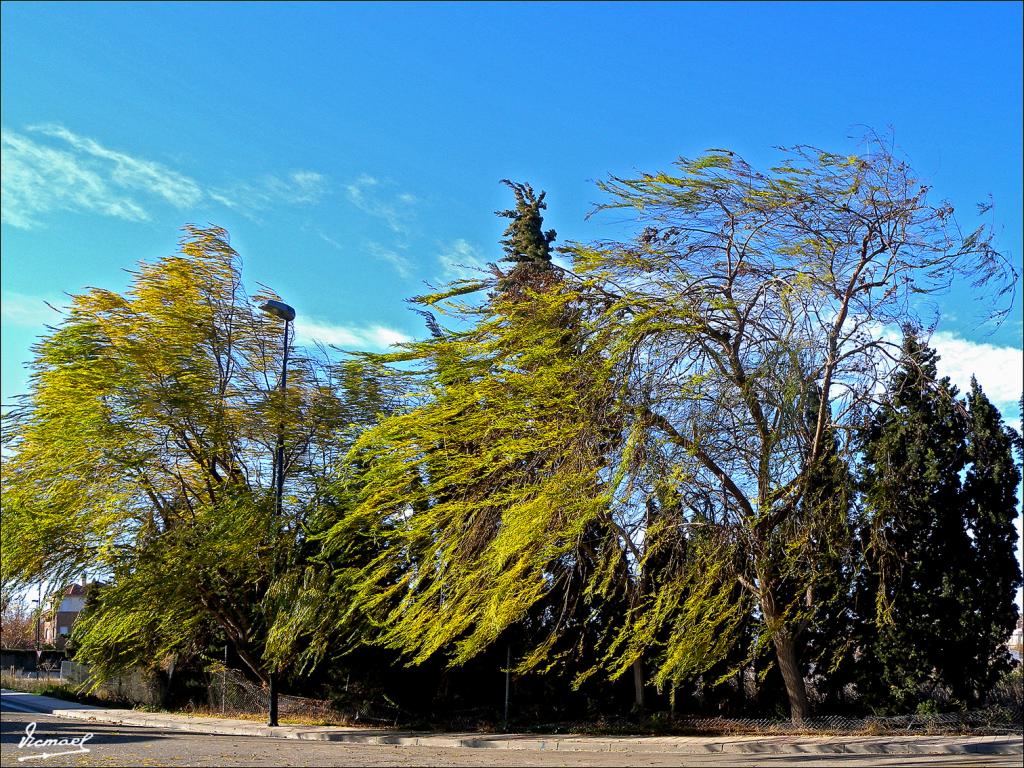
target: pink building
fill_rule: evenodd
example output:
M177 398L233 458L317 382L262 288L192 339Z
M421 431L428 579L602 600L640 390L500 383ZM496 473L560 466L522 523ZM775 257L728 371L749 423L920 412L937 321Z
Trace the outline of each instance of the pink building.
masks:
M74 624L85 605L86 586L83 579L83 584L73 584L67 587L60 596L59 604L55 599L55 608L42 623L42 644L59 648L63 648Z

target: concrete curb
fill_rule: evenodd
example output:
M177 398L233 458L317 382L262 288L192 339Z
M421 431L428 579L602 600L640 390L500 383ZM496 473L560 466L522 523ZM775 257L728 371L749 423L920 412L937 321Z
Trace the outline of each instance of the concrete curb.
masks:
M452 734L444 735L370 731L359 729L283 726L272 728L243 721L227 722L209 718L154 714L130 714L116 710L64 710L53 714L71 719L135 726L144 726L212 735L251 736L373 745L455 747L480 749L694 754L781 754L978 755L1024 755L1024 738L1018 736L944 737L918 736L896 737L806 737L794 736L694 737L606 737L556 736Z
M639 736L605 737L511 734L436 734L355 728L286 726L272 728L248 721L90 707L49 698L20 694L15 700L21 705L62 718L108 724L147 727L209 735L249 736L373 745L455 747L479 749L694 754L832 755L841 754L878 755L1024 755L1023 735L950 737L940 736L847 736L829 737L795 736L650 737ZM11 701L5 690L4 699Z

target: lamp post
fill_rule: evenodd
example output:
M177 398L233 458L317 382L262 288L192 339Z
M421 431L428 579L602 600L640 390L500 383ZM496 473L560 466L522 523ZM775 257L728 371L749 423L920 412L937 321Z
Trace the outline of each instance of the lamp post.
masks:
M31 601L36 604L35 639L36 671L37 679L39 676L39 671L41 656L41 645L40 641L42 612L43 607L42 600L42 582L40 581L38 589L38 599Z
M283 514L284 462L284 423L282 418L277 437L273 468L275 491L275 509L273 517L272 567L271 578L275 577L277 561L276 539ZM296 314L294 308L280 301L268 300L259 308L265 312L284 320L283 352L282 367L279 383L279 388L283 401L286 388L289 345L289 336L290 324L295 318ZM276 673L272 668L268 674L268 693L269 703L268 726L274 727L278 725L278 697Z

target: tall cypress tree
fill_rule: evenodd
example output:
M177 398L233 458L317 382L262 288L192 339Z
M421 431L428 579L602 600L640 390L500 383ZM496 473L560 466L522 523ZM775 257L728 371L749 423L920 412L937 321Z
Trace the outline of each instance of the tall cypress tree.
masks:
M551 261L550 246L556 236L555 230L543 230L543 216L541 211L548 207L544 201L545 191L537 195L529 183L518 183L505 179L501 181L512 190L516 200L516 208L496 212L496 215L509 218L510 222L504 233L504 238L501 242L506 254L503 260L518 264L530 264L543 268L547 267Z
M894 377L892 401L875 414L865 446L864 496L872 527L857 596L863 620L859 627L859 684L869 705L902 708L918 703L939 687L959 706L974 706L983 702L987 691L1010 664L1005 644L1018 616L1014 593L1023 581L1015 554L1017 501L1016 492L1022 477L1013 457L1020 436L1004 425L1000 415L975 380L964 404L948 379L937 380L936 353L909 334L904 341L902 365Z
M893 377L891 400L873 417L864 452L864 497L872 522L867 592L874 592L873 630L869 635L863 659L861 686L868 704L904 710L917 703L939 684L949 685L955 696L963 697L966 692L957 670L973 639L970 632L971 595L977 559L964 522L961 473L967 463L966 420L956 399L957 391L947 378L937 380L937 354L908 333L904 339L902 364Z
M543 290L558 280L551 261L551 244L556 238L555 229L543 230L543 212L547 206L544 201L545 193L536 194L530 184L514 182L503 178L502 183L511 189L515 197L516 204L514 208L494 212L499 216L510 219L501 242L505 255L500 261L512 263L512 267L506 272L496 268L498 292L513 299L522 298L526 289Z
M972 612L969 617L973 626L973 644L962 660L972 691L972 699L980 699L1010 664L1006 642L1019 616L1014 594L1023 581L1014 548L1018 537L1014 524L1017 513L1017 489L1021 481L1021 474L1014 460L1014 445L1020 439L1015 431L1004 425L1000 413L990 402L977 382L972 379L971 391L967 397L970 430L967 444L968 468L964 483L965 516L976 551L975 581L972 585Z

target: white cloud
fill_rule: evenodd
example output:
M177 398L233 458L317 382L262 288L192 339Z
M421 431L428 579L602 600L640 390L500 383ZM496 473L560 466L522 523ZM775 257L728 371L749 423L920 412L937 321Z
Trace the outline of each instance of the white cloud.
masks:
M88 212L133 221L149 220L149 203L161 202L182 210L192 210L209 199L248 214L280 204L303 205L317 202L327 191L327 178L313 170L295 170L285 175L267 175L254 182L238 182L217 187L208 187L184 174L159 163L111 149L90 138L79 135L59 125L47 124L27 128L32 136L2 129L2 221L16 227L28 229L41 225L44 215L63 210Z
M390 264L401 277L407 278L412 276L412 266L409 259L394 249L387 247L375 242L369 242L366 247L369 252L375 258L386 263Z
M938 364L939 375L948 376L963 393L969 391L971 376L975 376L989 399L1000 407L1015 404L1020 399L1024 385L1024 350L1012 347L1003 347L967 340L947 331L939 331L931 337L930 344L942 358Z
M246 215L269 209L280 203L297 204L312 204L317 202L326 194L327 188L326 178L321 174L311 171L300 170L292 172L284 177L268 175L255 182L239 182L227 187L214 189L209 192L211 198Z
M447 280L476 278L483 277L478 270L487 269L487 263L479 250L466 240L460 238L444 249L438 257L438 261L442 269L441 277Z
M360 210L374 217L382 219L392 231L404 235L408 230L408 222L413 213L413 207L417 200L411 193L403 192L390 196L381 193L381 188L387 186L378 179L367 174L363 174L344 187L347 199Z
M347 249L339 242L322 231L318 229L317 233L319 237L336 249L343 252Z
M292 171L288 176L291 187L292 198L297 202L315 202L324 194L326 187L326 179L322 174L307 170Z
M2 220L18 228L28 229L40 225L39 216L55 210L82 210L128 220L145 220L149 215L136 200L117 189L109 174L92 167L81 155L37 143L22 135L5 130L0 132L2 193L0 203Z
M61 312L54 310L60 306L59 300L33 296L5 290L0 297L0 318L5 323L22 327L41 329L45 326L54 324L60 321L62 317Z
M297 340L301 343L318 343L356 350L382 350L394 344L412 341L411 337L397 330L380 325L340 325L314 320L304 320L295 324Z
M104 147L93 140L76 134L59 125L41 125L28 129L43 135L62 140L79 152L79 158L83 155L107 162L110 178L117 186L144 191L162 198L176 208L187 209L197 204L203 199L203 192L198 183L192 179L155 162L133 157Z

